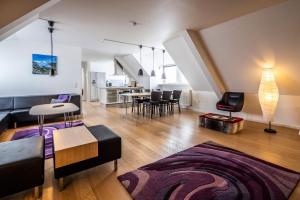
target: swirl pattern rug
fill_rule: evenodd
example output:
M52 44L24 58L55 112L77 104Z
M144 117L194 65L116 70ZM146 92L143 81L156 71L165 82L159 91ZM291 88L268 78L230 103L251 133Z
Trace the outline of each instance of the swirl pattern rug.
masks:
M65 123L59 123L61 124L57 124L45 125L43 128L43 135L45 138L45 159L48 159L53 157L53 131L55 130L67 128L71 127L69 122L68 124L67 122L67 127L65 127ZM27 130L18 131L14 134L11 140L16 140L20 139L33 137L41 135L39 133L39 129L37 126L36 128L26 129ZM72 127L79 126L83 125L83 122L81 121L77 121L72 123Z
M238 151L222 146L212 142L206 142L147 165L118 177L118 179L135 200L233 200L281 200L288 199L300 179L299 173L259 159Z

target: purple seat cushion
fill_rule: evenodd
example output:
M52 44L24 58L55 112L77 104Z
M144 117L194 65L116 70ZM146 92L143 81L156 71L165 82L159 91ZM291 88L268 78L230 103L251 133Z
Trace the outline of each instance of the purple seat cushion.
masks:
M67 102L69 102L70 96L71 95L59 95L58 99L61 100L62 100L66 103Z
M51 100L51 104L56 103L68 103L70 99L70 95L59 95L57 99L53 99Z

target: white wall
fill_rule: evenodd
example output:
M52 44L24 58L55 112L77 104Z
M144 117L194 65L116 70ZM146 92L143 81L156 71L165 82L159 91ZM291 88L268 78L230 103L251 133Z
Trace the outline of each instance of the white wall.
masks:
M49 54L50 46L48 43L41 43L30 41L26 42L15 37L12 37L0 42L0 96L28 95L35 94L44 94L67 93L76 93L80 94L81 88L81 49L78 47L73 47L55 44L54 45L54 53L58 58L57 69L58 71L56 76L52 77L48 75L32 75L32 54Z

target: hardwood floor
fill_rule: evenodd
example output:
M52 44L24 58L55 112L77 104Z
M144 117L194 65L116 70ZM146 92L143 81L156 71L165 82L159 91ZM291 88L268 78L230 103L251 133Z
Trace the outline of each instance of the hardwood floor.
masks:
M180 114L151 119L130 115L132 114L125 115L125 110L118 108L102 108L97 104L83 103L83 121L89 126L103 124L109 127L122 137L122 157L119 161L119 167L117 172L113 172L113 162L76 174L66 178L66 188L59 193L57 180L53 179L53 159L46 160L45 173L45 183L43 187L43 194L42 199L47 200L53 199L57 200L61 199L80 200L78 199L92 200L96 199L101 200L121 200L132 199L121 185L116 178L119 175L177 152L203 142L211 140L224 145L293 170L300 171L300 137L297 130L280 127L275 127L279 132L275 135L267 134L262 131L265 125L252 122L246 122L244 130L238 134L234 135L228 135L207 129L198 127L198 113L190 111L184 111ZM31 189L11 196L4 199L33 199ZM5 141L9 140L16 130L12 129L0 135L0 141ZM300 183L296 189L290 199L300 199Z

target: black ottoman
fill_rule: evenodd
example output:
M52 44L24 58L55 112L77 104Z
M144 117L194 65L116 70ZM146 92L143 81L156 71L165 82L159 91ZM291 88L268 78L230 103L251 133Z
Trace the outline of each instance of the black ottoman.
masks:
M103 125L96 125L98 126L86 127L94 136L98 141L98 157L93 158L69 165L63 167L57 168L54 167L54 175L56 179L61 179L59 180L61 190L63 187L63 177L94 167L114 160L114 169L117 170L117 159L121 159L121 138L117 135L110 129ZM55 161L54 164L55 166Z
M43 185L44 181L44 137L39 136L35 137L29 138L6 142L0 143L0 197L4 197L4 196L19 192L27 189L34 188L35 196L38 197L41 189L39 186Z

